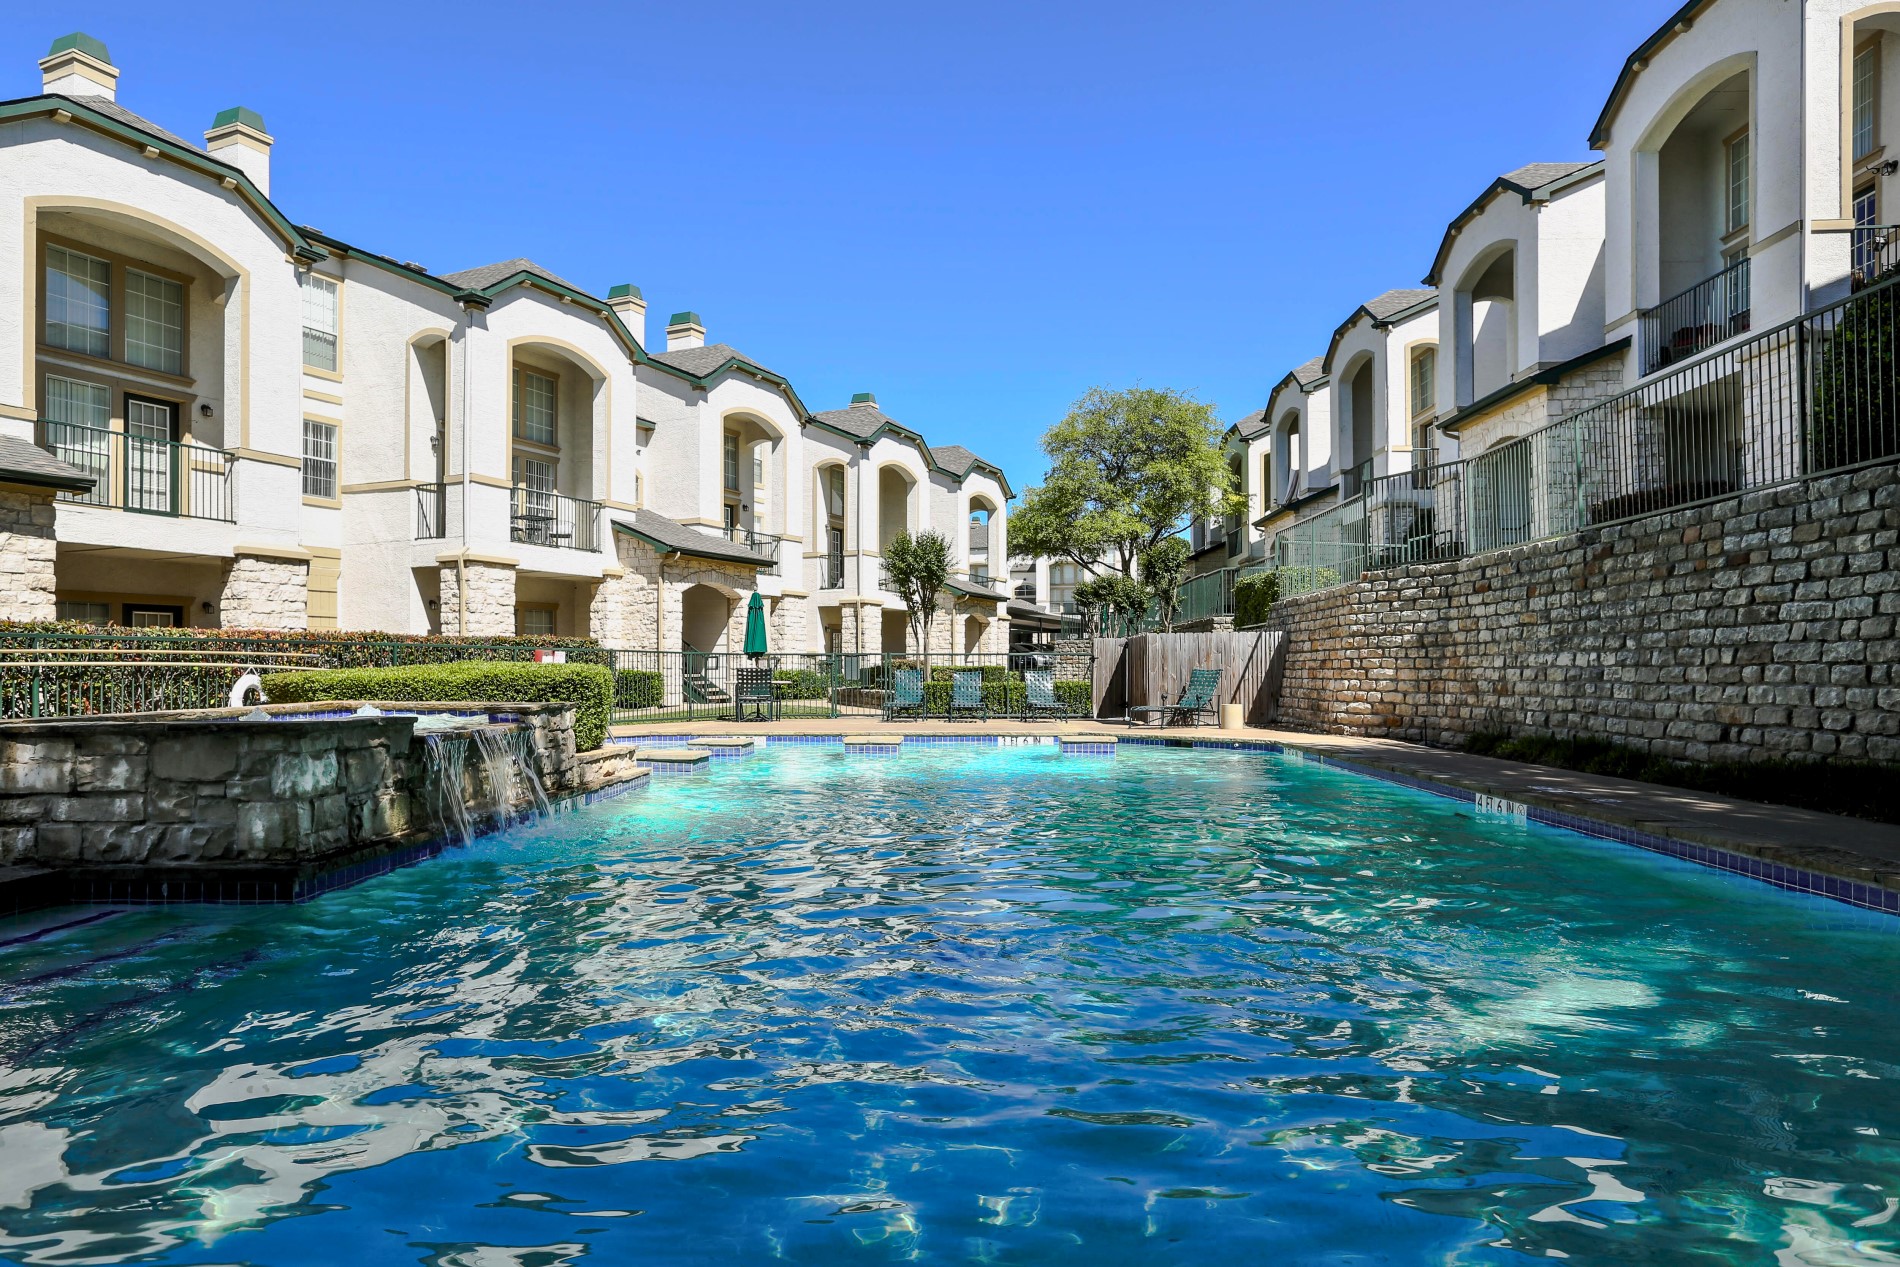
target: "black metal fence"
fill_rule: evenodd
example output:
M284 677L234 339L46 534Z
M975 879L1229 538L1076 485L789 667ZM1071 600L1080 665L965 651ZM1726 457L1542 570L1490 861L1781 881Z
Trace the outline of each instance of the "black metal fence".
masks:
M517 543L592 551L597 548L600 503L525 486L515 486L511 492L510 540Z
M1353 581L1367 569L1476 554L1900 456L1900 280L1899 276L1774 329L1724 345L1650 380L1477 457L1366 481L1358 494L1280 534L1275 547L1283 595Z
M1046 653L943 654L926 657L887 653L777 653L757 658L727 653L619 650L608 652L615 679L615 724L638 724L717 720L773 721L845 717L942 719L951 718L1087 718L1092 706L1093 659L1064 656L1060 662ZM981 685L975 706L957 707L956 674L975 674ZM966 698L977 683L965 679Z

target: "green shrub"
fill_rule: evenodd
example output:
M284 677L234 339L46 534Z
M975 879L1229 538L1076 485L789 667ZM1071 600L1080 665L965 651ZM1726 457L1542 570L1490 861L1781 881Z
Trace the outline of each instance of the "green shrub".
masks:
M1706 763L1678 762L1602 739L1567 739L1550 736L1513 737L1503 733L1481 733L1467 740L1466 752L1664 785L1746 800L1797 807L1900 824L1900 768L1873 762L1782 760Z
M663 703L663 675L660 671L627 669L614 671L614 704L617 709L630 710L658 707Z
M1275 569L1278 580L1278 597L1287 597L1333 587L1342 583L1341 573L1335 568L1324 566L1288 566Z
M1900 451L1900 362L1894 342L1900 331L1900 286L1887 286L1863 292L1840 310L1840 319L1829 334L1818 343L1807 445L1807 470L1820 471L1893 456Z
M474 702L489 704L564 702L576 704L575 733L577 747L585 752L604 744L616 686L612 673L599 665L465 662L452 664L274 673L264 677L264 690L273 702L314 702L334 700L377 700L397 703Z
M809 669L794 669L777 672L774 676L782 683L779 688L780 698L790 700L807 700L828 698L833 682L832 676L821 671Z
M1248 628L1264 625L1273 604L1278 601L1280 590L1280 578L1277 571L1263 571L1238 578L1233 586L1236 628Z
M610 655L590 639L509 637L466 638L373 631L342 633L332 630L270 630L100 627L80 622L0 622L0 648L52 652L43 659L71 659L75 664L29 671L0 665L0 716L15 718L224 707L235 677L254 665L262 670L292 662L329 668L378 667L424 663L529 661L537 648L561 649L575 662L600 662Z
M1055 680L1054 685L1055 696L1069 714L1078 718L1089 718L1093 716L1093 687L1091 682L1086 680Z

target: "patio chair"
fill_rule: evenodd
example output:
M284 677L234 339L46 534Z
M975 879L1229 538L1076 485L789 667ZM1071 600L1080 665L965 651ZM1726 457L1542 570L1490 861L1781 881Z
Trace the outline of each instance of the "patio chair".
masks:
M885 700L884 721L895 720L900 713L914 711L919 718L926 716L925 705L924 676L921 670L912 668L893 670L890 688Z
M976 715L987 721L989 712L985 697L983 676L980 671L953 671L951 678L952 691L946 710L946 720L953 720L960 714Z
M1071 709L1056 695L1053 670L1029 670L1024 673L1025 692L1022 716L1026 720L1038 717L1053 717L1059 719L1069 717Z
M1184 716L1199 724L1199 715L1206 714L1211 725L1217 720L1217 698L1221 673L1219 669L1197 668L1191 671L1189 683L1178 700L1172 704L1139 706L1128 710L1131 722L1138 721L1147 715L1154 715L1164 727L1171 718L1177 721Z
M735 670L733 720L748 720L746 710L749 704L752 709L749 720L776 720L777 710L777 699L772 682L773 670L769 668L742 667Z

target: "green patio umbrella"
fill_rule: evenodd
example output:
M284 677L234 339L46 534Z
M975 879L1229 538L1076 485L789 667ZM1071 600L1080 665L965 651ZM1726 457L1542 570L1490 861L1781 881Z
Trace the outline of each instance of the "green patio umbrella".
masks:
M764 606L761 595L754 591L749 600L743 651L746 656L755 659L766 655L768 651Z

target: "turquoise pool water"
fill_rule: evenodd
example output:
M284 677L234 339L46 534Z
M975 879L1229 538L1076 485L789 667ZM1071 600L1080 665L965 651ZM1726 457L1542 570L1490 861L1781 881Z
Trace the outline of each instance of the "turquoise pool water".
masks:
M1258 754L1149 750L1091 759L1040 749L940 749L879 759L810 747L733 760L294 908L137 910L0 949L0 1258L26 1263L515 1264L889 1263L1495 1264L1562 1256L1579 1263L1840 1265L1900 1262L1900 922L1550 829L1516 826L1436 797Z

